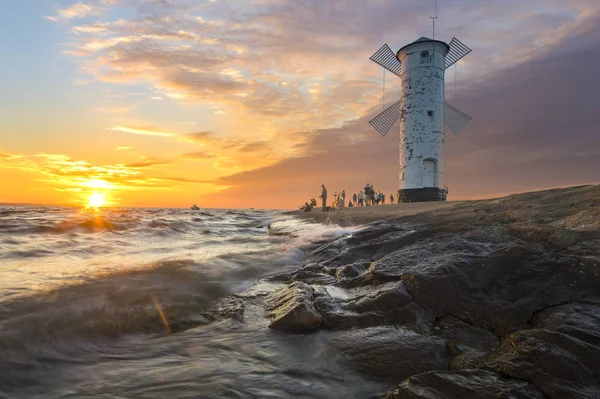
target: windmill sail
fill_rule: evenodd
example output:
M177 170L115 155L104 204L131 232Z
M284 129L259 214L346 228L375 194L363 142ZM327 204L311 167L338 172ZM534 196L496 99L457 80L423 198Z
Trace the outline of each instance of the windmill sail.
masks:
M472 118L447 103L444 103L444 116L445 122L452 132L456 135L469 123Z
M399 117L401 109L400 105L400 101L398 101L369 121L369 125L370 124L383 136L385 136Z
M397 58L395 54L387 44L384 44L381 48L370 57L370 60L378 64L386 69L391 72L400 77L401 67L401 63Z
M448 53L445 58L445 69L446 69L453 65L472 51L472 50L465 45L459 40L455 37L454 37L449 44L450 49Z

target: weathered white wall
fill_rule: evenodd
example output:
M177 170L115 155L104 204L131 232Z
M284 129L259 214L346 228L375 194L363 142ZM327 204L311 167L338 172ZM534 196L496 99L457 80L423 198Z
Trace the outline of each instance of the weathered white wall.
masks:
M445 140L444 127L444 60L448 49L444 44L437 42L413 43L400 51L398 57L402 64L402 82L400 148L400 189L423 188L423 161L427 159L436 159L438 171L437 178L437 187L443 188L444 184L444 144ZM429 57L422 57L424 51L428 51ZM427 111L433 111L433 115L429 116Z

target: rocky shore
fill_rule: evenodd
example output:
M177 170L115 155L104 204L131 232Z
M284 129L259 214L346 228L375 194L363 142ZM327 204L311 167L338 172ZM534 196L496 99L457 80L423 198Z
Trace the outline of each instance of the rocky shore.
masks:
M327 351L361 374L389 382L390 390L384 398L547 398L551 399L600 398L600 235L600 186L584 186L515 195L500 199L450 204L426 212L375 222L359 232L321 245L312 251L307 262L297 269L269 277L270 281L282 283L283 287L264 296L263 306L271 328L291 334L310 334L318 330L328 330Z

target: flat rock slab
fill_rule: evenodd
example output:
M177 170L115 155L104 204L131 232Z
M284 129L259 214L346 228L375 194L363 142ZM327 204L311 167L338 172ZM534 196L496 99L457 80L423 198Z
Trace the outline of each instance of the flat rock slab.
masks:
M515 399L543 399L544 395L535 387L524 381L505 378L493 372L481 370L467 370L451 372L429 372L413 376L402 382L396 390L385 395L382 399L446 399L450 398L465 399L488 399L492 398Z
M267 312L267 317L272 321L268 327L282 331L299 333L313 331L320 327L322 323L322 317L314 305L314 291L312 287L305 283L296 281L286 286L267 295L264 301L264 307Z
M444 340L434 337L422 335L413 331L392 326L380 326L333 333L330 338L328 345L334 352L338 353L353 367L360 372L371 376L393 380L397 382L415 374L435 370L448 370L450 356Z

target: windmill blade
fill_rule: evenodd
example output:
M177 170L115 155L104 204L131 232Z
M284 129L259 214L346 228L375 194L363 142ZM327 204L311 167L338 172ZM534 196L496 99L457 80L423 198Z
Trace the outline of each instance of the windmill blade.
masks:
M370 57L370 60L378 64L386 69L391 72L400 77L401 68L401 64L395 54L387 44L384 44L381 48Z
M465 45L459 40L455 36L449 44L450 49L448 53L445 58L445 69L446 69L453 65L472 51L472 50Z
M445 122L452 132L456 135L467 125L472 118L447 103L444 103L444 116Z
M400 105L400 101L398 101L369 121L369 125L370 124L383 136L385 136L399 117L401 109Z

